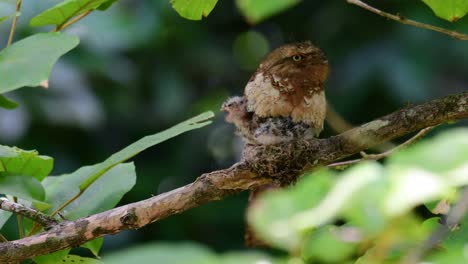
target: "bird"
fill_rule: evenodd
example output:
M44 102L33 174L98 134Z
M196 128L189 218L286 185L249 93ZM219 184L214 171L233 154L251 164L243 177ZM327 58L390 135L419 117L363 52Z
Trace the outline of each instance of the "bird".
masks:
M268 145L302 139L310 139L318 136L323 129L326 112L326 103L324 85L329 73L328 61L321 49L315 46L309 41L283 45L270 52L261 62L245 86L244 95L230 98L222 105L221 110L227 112L226 121L235 125L239 134L247 144L260 145Z
M309 41L281 45L268 54L261 62L245 86L244 95L232 97L222 104L221 110L227 113L225 118L226 122L234 124L237 128L237 132L244 140L247 145L270 145L294 141L311 139L318 136L323 129L327 105L325 96L324 85L329 73L329 64L324 52ZM259 186L251 190L248 208L252 205L260 194L282 187L286 184L281 181L274 181L270 184ZM258 238L247 223L245 234L246 245L251 247L268 245Z

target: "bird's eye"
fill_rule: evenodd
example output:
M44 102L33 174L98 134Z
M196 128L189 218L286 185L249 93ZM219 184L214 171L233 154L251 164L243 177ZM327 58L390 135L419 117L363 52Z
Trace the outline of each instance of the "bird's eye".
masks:
M292 57L294 61L298 61L302 60L303 57L300 55L295 55Z

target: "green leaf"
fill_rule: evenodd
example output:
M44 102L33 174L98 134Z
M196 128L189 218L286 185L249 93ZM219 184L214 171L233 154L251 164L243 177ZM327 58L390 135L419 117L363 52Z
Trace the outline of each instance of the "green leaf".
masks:
M60 56L61 56L78 45L79 41L78 37L57 33L39 33L16 42L11 45L0 52L0 76L2 76L0 80L0 93L4 93L10 91L26 86L38 86L42 82L47 80L53 66Z
M446 198L451 195L453 191L443 178L436 174L416 168L408 168L393 166L388 169L390 180L390 188L385 200L385 205L384 205L386 214L390 216L396 216L404 214L413 208L421 204L439 199L442 197ZM420 187L424 185L424 189Z
M70 249L66 249L58 251L46 255L34 257L34 261L38 264L50 264L65 263L61 261L67 256L70 251Z
M36 150L28 151L20 149L16 147L12 147L4 146L0 145L0 175L3 174L13 175L30 176L36 178L39 182L46 176L50 173L53 167L53 158L46 156L39 155L39 154Z
M221 255L218 262L216 263L225 264L259 264L263 263L267 264L280 263L286 264L283 262L275 261L272 257L267 255L267 254L261 252L249 251L243 251L241 252L232 252L226 253ZM289 262L292 263L294 262Z
M88 258L83 257L75 255L67 255L66 257L62 259L60 263L63 264L78 264L76 263L83 264L103 264L105 263L101 261L96 259Z
M436 173L448 173L454 169L462 167L467 164L468 158L468 128L456 128L438 134L434 139L424 140L415 145L413 145L396 153L389 157L387 164L397 166L395 167L419 168Z
M214 8L218 0L171 0L172 7L183 17L187 19L194 20L200 20L204 17L207 17Z
M301 252L303 259L307 260L307 263L343 263L347 259L355 252L357 243L346 242L340 237L340 233L343 229L343 227L329 226L325 226L313 232L304 242Z
M336 183L332 173L328 171L320 171L302 179L295 187L285 191L271 192L259 198L257 203L252 206L248 213L248 219L258 235L273 245L294 252L298 250L303 240L307 235L308 231L331 222L341 216L351 204L354 197L380 179L382 168L374 162L367 162L355 166L343 173Z
M125 193L132 189L136 181L135 166L131 163L124 163L116 166L108 171L91 186L76 200L66 207L66 209L61 214L69 220L74 220L83 217L101 212L112 208L118 203ZM80 183L87 178L90 174L99 164L83 167L72 173L59 176L48 176L43 182L47 194L46 201L52 205L52 208L45 213L50 213L78 193Z
M86 243L80 246L80 247L87 248L92 252L94 256L98 257L99 253L100 250L103 244L104 240L102 237L100 238L99 238L89 241Z
M45 191L43 187L40 182L36 179L32 177L22 176L14 176L10 175L6 176L0 176L0 193L10 195L21 198L25 200L31 201L36 200L40 201L44 200L45 196Z
M108 1L100 5L97 9L101 11L104 11L111 7L117 0L108 0Z
M19 106L19 104L9 99L2 95L0 95L0 107L7 109L14 109Z
M103 162L96 165L89 175L90 175L80 186L80 190L84 190L107 171L116 165L129 159L146 149L169 139L185 132L205 126L211 123L210 119L215 115L210 111L201 114L176 125L168 129L156 134L144 137L111 156Z
M74 17L81 14L99 7L109 0L66 0L39 14L31 19L30 24L32 26L38 27L39 26L52 25L59 26L65 23Z
M105 263L119 264L138 263L159 263L182 264L190 263L191 264L218 264L219 262L215 254L207 248L197 244L189 243L179 243L175 244L163 243L152 243L139 246L122 251L104 255L102 259Z
M284 190L278 190L270 191L260 196L249 208L247 216L248 222L254 229L256 234L263 239L276 247L293 250L298 248L304 233L289 225L288 221L296 214L317 205L334 183L334 173L327 170L321 170L304 177L292 188Z
M237 4L239 8L244 15L250 23L257 23L267 18L283 11L299 3L301 0L237 0Z
M433 11L438 17L442 18L451 22L455 22L464 16L468 13L468 1L466 0L423 0L423 2L427 4Z

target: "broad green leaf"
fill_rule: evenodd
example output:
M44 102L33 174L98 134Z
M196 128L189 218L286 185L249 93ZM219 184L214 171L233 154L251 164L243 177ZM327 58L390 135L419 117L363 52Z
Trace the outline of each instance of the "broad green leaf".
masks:
M256 234L263 239L276 247L288 249L297 249L302 238L302 232L290 225L288 221L295 215L319 204L320 201L325 195L334 183L334 175L331 171L321 170L302 178L293 188L282 190L278 190L270 191L260 196L249 208L247 216L249 224L254 228Z
M19 104L9 99L2 95L0 95L0 107L7 109L14 109L19 106Z
M21 198L25 200L32 201L36 200L40 201L44 200L45 196L45 192L43 187L40 182L36 179L32 177L22 176L4 175L0 177L0 194L5 194L10 195Z
M354 197L371 186L380 179L383 174L383 170L376 162L365 162L355 166L342 173L341 176L327 194L317 206L296 214L288 222L294 226L297 230L305 230L321 226L334 220L338 217L350 206L350 203Z
M440 133L432 139L427 139L398 152L389 157L388 164L398 167L407 167L412 168L417 167L435 173L447 173L463 166L467 164L468 158L468 128L458 128Z
M218 263L223 264L261 264L263 263L268 264L278 263L286 264L286 262L283 262L277 261L273 258L264 253L260 252L250 251L244 251L240 252L231 252L223 254L220 257Z
M63 264L78 264L76 263L83 264L103 264L105 263L101 261L96 259L88 258L83 257L75 255L67 255L66 257L62 259L60 263Z
M0 145L0 175L13 175L30 176L36 178L39 182L46 176L50 173L53 167L53 160L51 157L39 155L39 154L36 150L28 151L13 147L4 146Z
M201 114L176 125L168 129L156 134L144 137L111 156L103 162L99 164L97 164L89 174L90 175L80 186L80 190L84 190L107 171L116 165L125 161L131 158L146 149L169 139L185 132L205 126L211 123L210 119L215 115L210 111Z
M402 168L400 167L392 166L387 169L390 177L390 189L386 197L384 206L386 214L390 216L396 216L404 214L413 208L421 204L442 198L446 198L453 193L453 189L444 180L444 178L434 173L416 168ZM424 189L420 187L424 185Z
M108 254L102 257L103 262L108 263L117 264L140 263L159 263L182 264L219 264L217 257L212 251L207 248L197 244L191 243L179 243L175 244L163 243L155 243L151 244L147 244L122 251Z
M352 255L355 253L357 243L347 242L340 237L340 233L345 227L338 227L329 225L331 226L325 226L312 233L304 242L301 252L303 259L307 260L307 263L342 263Z
M391 189L388 195L385 206L386 210L389 215L397 215L402 214L416 206L422 203L427 203L441 199L453 200L455 192L454 188L468 184L468 129L464 128L458 128L441 133L430 140L425 140L398 152L390 157L387 164L387 168L391 185ZM424 189L419 187L424 185Z
M352 205L353 198L381 178L382 168L374 162L367 162L354 167L343 173L339 179L335 180L332 173L328 171L321 171L304 178L294 187L288 190L269 193L261 197L250 209L248 213L248 219L258 235L274 246L296 252L299 248L308 231L333 221L342 216L348 207Z
M349 199L348 204L344 209L342 214L343 220L345 220L351 225L359 228L364 235L372 237L377 235L385 229L389 221L388 217L385 213L383 205L389 188L389 185L383 170L382 171L382 178L371 183L357 193L356 193Z
M88 242L80 246L80 247L87 248L92 252L94 256L98 257L99 253L100 250L103 244L104 240L101 236L100 238L95 239Z
M86 216L98 213L113 208L118 203L125 193L132 189L136 181L135 166L131 163L124 163L116 166L109 170L101 177L77 199L65 208L61 213L65 217L69 220L74 220ZM100 165L96 165L83 167L72 173L58 176L50 176L42 181L47 193L46 202L50 203L53 207L45 213L51 213L61 205L78 193L79 190L78 185L89 176L91 171Z
M58 251L57 251L50 254L35 257L34 260L37 264L50 264L65 263L61 261L64 259L65 259L70 251L70 249L66 249Z
M47 80L54 64L58 59L61 56L78 45L79 41L78 37L57 33L39 33L16 42L11 45L0 52L0 76L2 76L0 80L0 93L4 93L10 91L26 86L39 86L42 82Z
M99 6L97 9L101 11L104 11L111 7L117 0L109 0Z
M37 26L53 25L57 26L61 25L65 23L72 18L76 16L86 12L90 10L96 9L109 0L66 0L41 13L31 19L30 24L32 26L39 27Z
M237 4L239 8L244 15L250 23L257 23L271 16L281 12L295 5L301 1L299 0L237 0Z
M207 17L214 8L218 0L170 0L171 3L174 9L183 17L187 19L194 20L200 20L204 17Z
M425 3L429 6L438 17L442 18L451 22L455 22L464 16L468 13L468 1L466 0L422 0Z

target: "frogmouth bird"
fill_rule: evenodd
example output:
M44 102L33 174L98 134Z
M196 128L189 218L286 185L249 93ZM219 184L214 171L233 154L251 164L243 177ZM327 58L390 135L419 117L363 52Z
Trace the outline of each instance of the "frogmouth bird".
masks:
M328 62L323 52L317 47L308 41L283 45L276 49L265 57L246 85L243 97L234 97L227 100L220 109L227 112L226 121L232 123L237 127L237 131L247 144L267 145L301 139L309 139L317 135L322 131L326 112L326 102L324 88L324 83L327 78L329 70Z
M328 62L323 52L307 41L298 43L286 44L276 49L266 56L248 82L242 97L237 96L229 99L222 105L221 110L227 112L226 121L235 125L238 133L248 145L268 145L289 142L296 140L306 140L318 136L322 130L326 112L326 102L324 88L324 83L327 78L329 70ZM252 191L249 200L250 205L260 193L286 185L287 181L275 181L270 184L258 187ZM266 245L262 240L257 238L247 225L245 236L245 241L248 246L262 246Z

